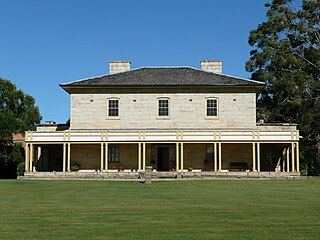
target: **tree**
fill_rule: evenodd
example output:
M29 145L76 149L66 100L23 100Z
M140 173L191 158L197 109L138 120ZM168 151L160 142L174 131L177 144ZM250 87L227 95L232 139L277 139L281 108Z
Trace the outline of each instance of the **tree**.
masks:
M22 91L17 89L16 86L9 81L5 79L0 78L0 166L0 175L9 171L4 171L3 168L6 167L12 169L16 172L16 168L17 164L23 160L23 151L21 145L14 145L12 141L12 133L22 133L28 130L34 130L36 125L36 124L40 123L41 117L38 107L34 105L35 101L33 97L26 94Z
M301 165L302 169L308 166L311 174L319 174L320 150L320 33L319 29L320 19L320 2L317 0L303 0L301 7L295 7L293 0L273 0L272 2L265 5L268 9L267 14L267 21L259 24L257 29L250 32L249 44L255 48L250 53L250 58L246 64L247 71L252 72L252 78L258 80L266 82L266 87L259 97L257 105L257 118L272 122L282 122L297 123L302 137L301 144Z

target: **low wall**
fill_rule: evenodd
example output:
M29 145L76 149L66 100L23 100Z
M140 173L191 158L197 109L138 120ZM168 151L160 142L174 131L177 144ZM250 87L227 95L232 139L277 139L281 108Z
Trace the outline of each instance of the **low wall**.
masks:
M171 179L296 179L307 178L302 176L301 177L299 173L275 172L218 172L205 171L201 172L152 172L152 180ZM74 180L78 179L105 180L133 180L139 181L144 179L144 172L143 171L139 172L43 172L27 173L23 176L19 176L18 179L58 180Z

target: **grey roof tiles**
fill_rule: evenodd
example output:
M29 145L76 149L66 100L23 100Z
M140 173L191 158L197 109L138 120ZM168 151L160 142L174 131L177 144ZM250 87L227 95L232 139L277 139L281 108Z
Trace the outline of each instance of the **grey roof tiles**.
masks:
M120 86L220 86L224 86L228 85L235 86L263 86L265 83L247 79L229 76L227 75L213 73L189 67L144 67L120 73L112 74L89 78L68 83L60 84L61 87L70 87L85 86L89 87L100 86L113 87Z

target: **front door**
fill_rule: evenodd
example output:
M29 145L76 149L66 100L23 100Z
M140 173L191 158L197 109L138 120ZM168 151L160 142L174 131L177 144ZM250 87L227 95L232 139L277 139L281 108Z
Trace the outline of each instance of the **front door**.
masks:
M169 147L158 147L157 150L157 171L169 171Z

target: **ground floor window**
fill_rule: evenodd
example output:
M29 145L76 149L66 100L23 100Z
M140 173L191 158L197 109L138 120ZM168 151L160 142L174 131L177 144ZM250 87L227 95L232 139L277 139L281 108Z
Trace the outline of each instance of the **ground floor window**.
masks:
M213 162L214 158L214 146L212 145L207 145L206 148L206 161L209 162Z
M119 162L119 147L114 145L110 145L108 149L108 162L112 162L111 163L115 162Z

